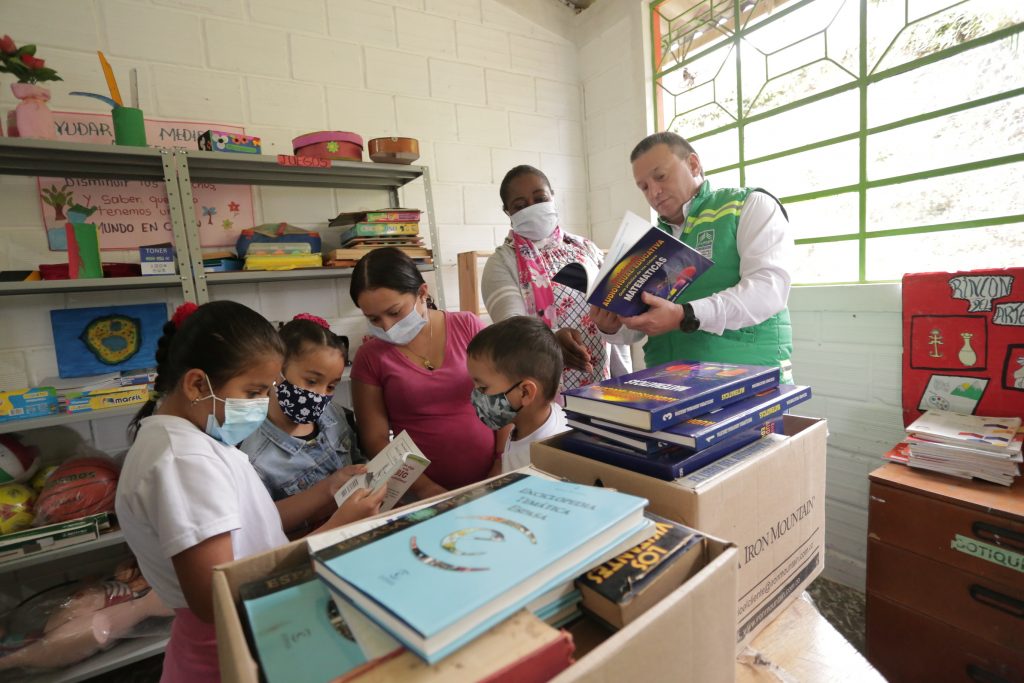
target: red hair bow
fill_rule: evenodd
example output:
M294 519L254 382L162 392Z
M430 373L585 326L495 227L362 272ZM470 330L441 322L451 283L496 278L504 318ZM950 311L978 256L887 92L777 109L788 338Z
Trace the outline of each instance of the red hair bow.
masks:
M294 316L292 320L304 320L312 322L320 326L329 331L330 331L330 326L326 320L318 316L308 313L301 313Z
M171 321L174 325L176 329L180 329L182 325L188 317L198 309L198 305L192 302L187 302L177 307L177 308L171 318Z

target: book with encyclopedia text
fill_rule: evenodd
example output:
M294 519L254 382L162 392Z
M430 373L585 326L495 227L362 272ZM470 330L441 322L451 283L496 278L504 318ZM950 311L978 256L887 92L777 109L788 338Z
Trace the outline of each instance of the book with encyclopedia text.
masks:
M431 506L408 513L390 523L312 553L315 572L332 590L429 663L436 663L538 597L647 538L653 532L652 523L644 518L645 499L604 489L547 479L519 472L494 479Z
M633 440L647 438L654 444L675 444L699 451L745 428L762 424L786 412L794 406L811 398L811 387L781 384L774 388L762 391L743 400L691 418L660 431L647 432L599 419L570 420L570 425L615 440L626 438Z
M675 445L650 453L638 451L583 431L571 431L561 434L554 445L562 450L618 467L661 479L674 480L692 473L769 434L783 432L783 421L781 415L764 423L746 427L702 450L698 451Z
M776 366L760 366L680 360L670 362L564 392L566 410L648 431L661 431L686 419L737 402L763 390L778 386L780 369Z
M697 278L714 264L711 260L666 232L655 227L634 214L627 212L614 239L602 266L587 292L589 303L622 316L634 316L645 312L649 306L642 301L641 293L646 292L673 301Z

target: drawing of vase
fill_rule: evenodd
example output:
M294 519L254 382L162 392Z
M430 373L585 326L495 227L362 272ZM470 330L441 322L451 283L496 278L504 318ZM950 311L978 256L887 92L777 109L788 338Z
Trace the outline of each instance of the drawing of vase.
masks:
M969 367L974 365L977 360L977 356L971 345L971 340L974 334L968 333L961 333L961 336L964 340L964 344L958 355L958 359L964 366Z
M13 93L20 101L13 112L8 113L8 136L15 137L45 139L56 139L56 130L53 115L46 103L50 98L50 90L30 83L12 83L11 88Z

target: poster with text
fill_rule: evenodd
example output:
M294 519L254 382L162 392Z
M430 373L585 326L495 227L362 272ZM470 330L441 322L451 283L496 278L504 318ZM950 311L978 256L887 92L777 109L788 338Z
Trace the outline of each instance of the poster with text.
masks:
M1024 267L951 273L907 274L903 280L903 407L905 424L909 424L928 408L986 416L1024 416Z
M134 181L111 179L40 177L38 183L41 211L50 251L67 251L65 226L68 208L76 205L98 209L87 219L98 226L100 250L133 250L141 246L174 242L167 196L162 181ZM201 183L192 183L195 218L198 225L201 245L205 247L235 246L240 230L254 226L252 191L250 186ZM61 141L113 145L112 117L104 114L55 112L57 139ZM146 119L147 142L153 147L181 147L196 150L198 134L211 129L235 133L245 133L241 127L216 124Z

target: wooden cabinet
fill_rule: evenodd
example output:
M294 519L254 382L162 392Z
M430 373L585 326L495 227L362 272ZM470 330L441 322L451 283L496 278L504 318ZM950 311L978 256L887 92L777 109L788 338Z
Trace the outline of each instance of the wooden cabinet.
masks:
M867 591L867 652L869 660L893 683L908 681L958 681L980 683L1024 682L1024 479L1009 488L975 481L968 482L888 463L871 474L869 512Z

